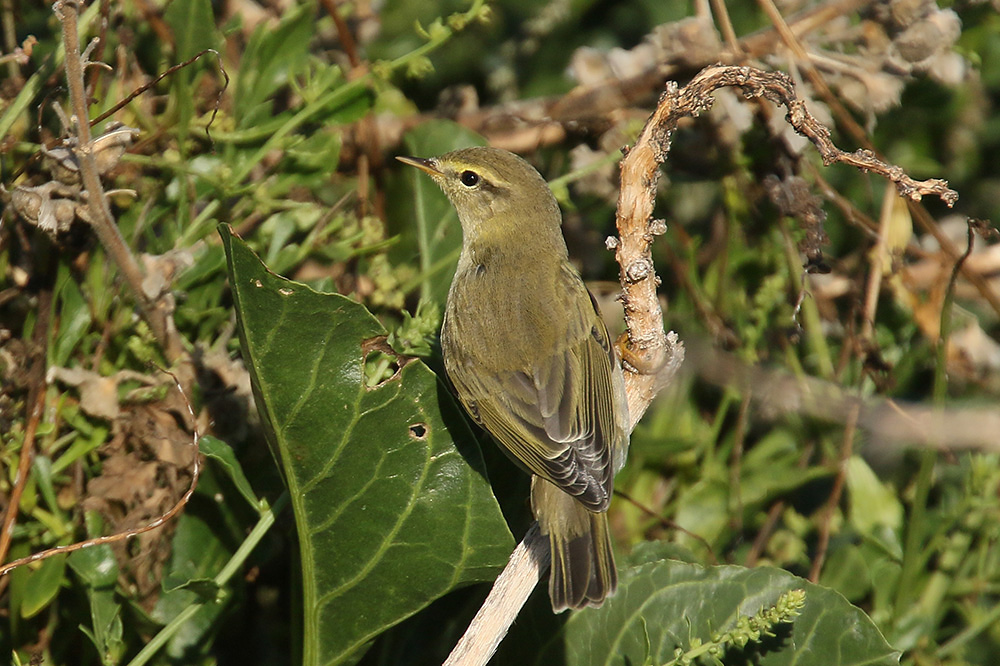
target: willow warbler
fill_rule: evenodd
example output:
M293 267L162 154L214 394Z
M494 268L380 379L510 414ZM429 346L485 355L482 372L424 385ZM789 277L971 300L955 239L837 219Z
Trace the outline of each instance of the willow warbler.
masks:
M616 590L617 578L606 513L611 499L614 473L624 464L628 445L626 400L622 373L611 340L593 299L568 258L557 202L540 174L521 158L505 150L479 147L453 151L437 158L397 158L428 173L456 207L463 231L463 245L447 302L441 336L445 368L460 400L473 419L486 429L512 459L532 474L531 504L542 533L550 539L552 565L549 588L553 611L599 605Z

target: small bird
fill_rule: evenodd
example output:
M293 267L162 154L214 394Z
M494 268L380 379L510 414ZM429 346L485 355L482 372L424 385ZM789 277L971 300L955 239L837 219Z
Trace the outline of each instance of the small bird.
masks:
M614 474L624 465L628 444L628 410L621 367L598 307L568 257L558 204L541 175L523 159L505 150L477 147L454 151L435 158L396 158L429 174L456 207L463 231L462 249L447 300L441 338L445 369L461 402L473 419L490 433L509 457L532 474L531 505L543 535L549 536L552 562L549 589L553 612L599 605L616 590L617 576L607 519Z

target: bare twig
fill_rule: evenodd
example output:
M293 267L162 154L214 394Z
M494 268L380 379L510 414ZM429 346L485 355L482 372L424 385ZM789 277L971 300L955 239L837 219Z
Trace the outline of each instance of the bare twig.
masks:
M0 565L5 560L13 538L13 532L20 506L21 498L29 480L31 464L33 459L38 427L43 417L47 391L46 368L46 350L52 327L52 306L53 292L50 284L38 292L37 307L38 317L32 334L31 359L26 378L29 388L26 402L27 420L19 458L17 471L0 526ZM0 577L0 595L8 581Z
M803 101L796 96L791 80L782 73L767 72L745 67L714 66L702 71L685 89L688 104L700 111L711 103L707 95L719 87L730 86L740 88L746 97L764 97L779 105L785 106L788 111L786 120L797 132L810 140L817 148L825 165L845 163L864 171L877 173L894 183L900 195L914 201L919 201L926 195L936 195L950 207L958 200L958 194L947 186L947 181L936 179L917 181L908 176L899 166L888 164L877 158L871 151L863 149L848 153L836 147L830 137L830 131L809 114Z
M830 106L838 120L858 143L868 149L872 148L866 132L856 121L830 89L825 80L813 64L808 54L798 38L793 32L774 4L772 0L758 0L758 4L768 16L783 42L792 52L795 56L798 64L803 68L808 79L813 86Z
M677 531L700 543L704 548L709 562L714 565L719 563L715 554L712 550L711 544L701 535L687 529L681 525L664 517L643 504L639 502L627 493L617 488L614 491L614 495L623 499L649 517L657 522L665 529Z
M718 25L729 50L734 58L740 59L744 57L744 52L737 37L727 9L724 0L712 0L711 4L716 22Z
M879 223L879 232L874 245L871 249L873 256L870 264L863 309L860 337L865 346L870 346L873 342L875 316L884 272L887 267L883 265L883 261L889 252L889 234L891 226L893 206L895 197L891 191L887 190L884 194L882 208Z
M325 11L330 15L334 22L342 48L347 56L352 68L356 70L361 67L362 62L358 54L354 38L346 22L340 14L335 0L320 0Z
M910 202L909 206L911 214L919 227L925 232L933 235L942 251L955 261L963 275L988 302L995 313L1000 316L1000 296L991 286L986 277L970 268L965 261L959 261L963 253L955 245L941 230L930 215L923 207Z
M749 409L751 402L750 396L746 393L742 398L736 422L730 466L730 485L728 491L730 498L730 512L733 517L731 521L734 532L739 532L743 531L743 516L744 508L741 484L742 474L742 465L749 419Z
M166 358L172 363L180 357L182 348L165 303L162 299L153 302L142 289L143 273L120 233L111 212L98 173L88 118L87 101L84 89L83 70L77 27L78 11L76 0L58 0L53 8L62 25L65 48L65 63L71 106L76 119L75 128L78 140L74 150L79 160L81 177L87 194L87 205L91 224L100 242L119 269L132 292L144 317L161 347Z
M853 442L857 429L858 419L861 409L860 403L855 403L848 415L848 420L844 430L840 457L834 484L826 503L819 529L819 537L815 556L813 560L808 579L812 582L818 582L826 556L833 527L833 519L837 508L840 503L846 481L848 463L853 453Z
M954 409L926 406L894 400L869 398L863 399L846 391L835 383L813 377L803 377L784 372L753 366L725 351L690 340L686 368L711 384L750 393L756 406L755 415L768 420L787 414L794 414L830 423L846 424L850 422L852 410L859 404L858 428L865 433L866 449L875 455L888 455L914 447L953 451L972 450L1000 453L1000 412L993 406Z
M205 49L196 54L186 61L176 64L170 67L156 77L145 84L135 89L124 98L115 103L111 108L90 121L91 127L108 118L118 111L126 106L134 99L155 86L163 79L193 64L206 55L213 54L219 61L219 71L225 81L217 96L212 114L206 126L206 136L211 140L209 129L214 122L219 110L223 94L228 87L230 80L228 73L222 63L220 54L215 49Z
M21 48L17 46L14 12L14 5L13 0L0 0L0 31L2 31L2 45L7 54L0 56L0 64L7 62L7 77L20 86L22 79L18 68L18 64L25 64L27 60Z
M36 393L27 424L20 454L18 467L8 505L3 517L0 527L0 564L5 559L10 546L15 521L19 508L20 500L27 482L34 450L34 446L37 430L40 423L44 407L46 392L44 386L36 387ZM4 569L0 568L0 576Z

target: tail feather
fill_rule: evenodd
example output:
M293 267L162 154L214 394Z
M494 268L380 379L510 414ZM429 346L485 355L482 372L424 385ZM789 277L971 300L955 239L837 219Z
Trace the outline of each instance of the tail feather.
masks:
M543 535L549 535L551 555L551 567L549 590L553 611L560 612L569 608L577 609L589 606L599 607L617 589L617 576L606 512L594 513L550 482L535 476L532 485L532 505Z

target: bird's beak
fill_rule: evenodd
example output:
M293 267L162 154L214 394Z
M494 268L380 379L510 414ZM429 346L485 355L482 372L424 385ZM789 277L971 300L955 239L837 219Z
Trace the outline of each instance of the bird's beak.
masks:
M440 176L444 174L437 168L434 160L414 157L402 156L397 156L396 159L403 163L417 168L427 173L432 176Z

